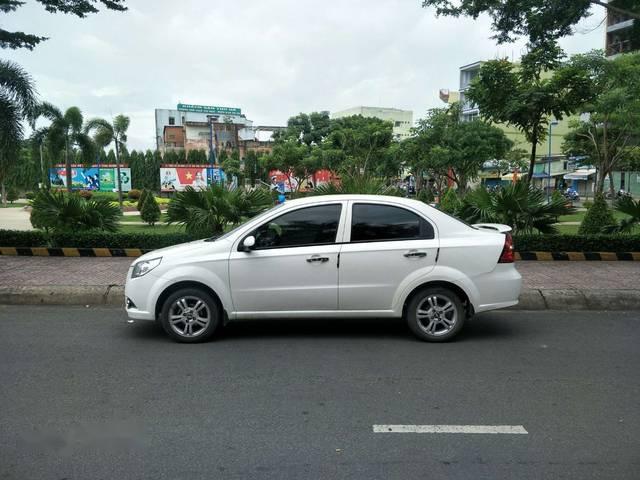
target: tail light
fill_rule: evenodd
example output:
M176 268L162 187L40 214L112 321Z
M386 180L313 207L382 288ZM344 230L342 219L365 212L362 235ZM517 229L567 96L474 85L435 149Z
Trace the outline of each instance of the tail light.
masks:
M499 259L497 263L514 263L514 248L513 241L512 237L510 233L505 233L505 241L503 249Z

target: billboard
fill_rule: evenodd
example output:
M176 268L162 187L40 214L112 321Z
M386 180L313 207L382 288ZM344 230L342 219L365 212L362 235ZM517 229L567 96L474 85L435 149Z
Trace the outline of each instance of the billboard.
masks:
M241 115L241 108L232 107L210 106L178 103L177 110L187 112L224 115Z
M181 166L177 167L161 167L160 172L161 192L183 191L186 186L190 186L197 190L206 188L207 184L207 168L202 166Z
M78 165L73 165L71 169L72 185L72 189L96 190L103 191L117 191L116 175L117 167L107 166L97 166L85 167ZM50 182L52 187L66 188L66 170L64 166L59 165L53 168L50 168L49 173ZM128 192L131 188L131 169L127 167L121 167L120 172L123 192Z
M213 184L224 183L226 180L226 176L224 172L221 168L215 167L208 167L207 170L207 178L208 184Z

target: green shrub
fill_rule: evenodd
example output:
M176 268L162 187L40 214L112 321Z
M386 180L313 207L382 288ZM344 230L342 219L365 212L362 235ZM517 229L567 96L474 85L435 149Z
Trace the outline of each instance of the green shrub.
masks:
M19 195L17 189L14 187L9 187L6 193L6 198L8 202L12 203L18 199Z
M146 189L143 189L140 194L138 198L136 207L139 212L143 211L142 210L143 205L146 198L150 193L150 191Z
M66 231L73 232L92 230L116 231L121 213L117 205L113 205L107 200L83 200L79 195L53 191L41 190L31 202L32 209L30 219L34 228L43 229L47 231L58 232Z
M452 188L448 188L442 196L440 200L439 208L443 211L450 214L454 215L458 212L461 207L462 203L456 191Z
M429 188L421 188L423 189L419 190L416 196L416 199L423 202L423 203L430 204L434 202L434 196L432 190Z
M594 200L593 206L589 208L579 228L578 233L582 235L595 234L601 233L605 229L609 228L617 224L612 212L605 200L603 194L597 194Z
M145 198L142 206L141 215L141 219L148 224L153 225L160 219L161 212L153 194L148 194Z
M26 192L25 194L25 198L28 200L32 200L34 199L36 194L33 192Z
M589 200L585 200L582 204L582 206L588 210L593 204L593 202Z
M114 233L102 232L83 232L81 233L63 233L51 235L49 238L50 245L56 247L101 248L125 248L156 249L196 240L197 238L184 233L172 233L168 234L148 233L122 233L118 232Z
M93 191L92 199L97 200L105 200L118 202L118 194L114 192L109 192Z
M48 242L46 233L38 230L23 231L11 230L0 230L0 247L39 247L46 246Z
M578 252L640 252L640 235L608 235L604 234L584 235L563 235L565 234L553 235L521 234L514 237L515 251Z
M86 200L87 200L91 199L93 195L91 190L81 190L79 192L78 190L78 195Z
M131 189L127 194L128 199L133 200L137 200L139 199L141 195L141 191L137 189Z

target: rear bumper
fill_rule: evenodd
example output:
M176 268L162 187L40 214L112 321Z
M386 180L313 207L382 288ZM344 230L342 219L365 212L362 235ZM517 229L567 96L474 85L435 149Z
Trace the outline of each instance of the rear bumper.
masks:
M474 283L478 290L478 301L475 307L476 313L509 307L517 304L522 285L522 278L512 262L512 264L498 264L492 272L474 278Z

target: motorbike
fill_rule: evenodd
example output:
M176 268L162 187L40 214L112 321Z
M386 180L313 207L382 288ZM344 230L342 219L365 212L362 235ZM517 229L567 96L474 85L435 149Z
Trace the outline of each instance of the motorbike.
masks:
M565 198L571 201L579 201L580 197L577 191L571 188L568 188L563 194Z
M627 192L623 189L619 189L615 194L615 198L620 199L624 197L632 197L631 193ZM604 194L606 199L610 199L614 198L614 194L610 191L608 191Z

